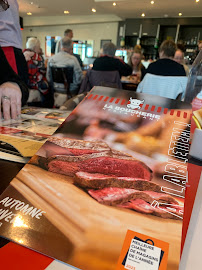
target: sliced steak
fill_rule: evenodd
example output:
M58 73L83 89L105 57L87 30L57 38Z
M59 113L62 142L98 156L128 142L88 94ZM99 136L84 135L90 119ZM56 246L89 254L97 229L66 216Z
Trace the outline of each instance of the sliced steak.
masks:
M110 188L106 188L99 190L94 190L92 189L88 190L88 193L95 199L100 203L108 205L115 205L127 202L132 199L137 198L138 194L142 192L132 189L118 188L108 187Z
M101 141L88 141L78 140L66 138L50 137L48 141L49 142L53 143L63 148L67 149L73 154L71 155L79 156L81 155L95 153L103 151L111 151L110 147L105 142Z
M173 197L172 196L165 193L158 193L150 190L147 190L143 192L148 195L154 200L156 200L160 202L165 202L174 204L178 205L178 201ZM150 202L152 201L147 201Z
M137 211L141 213L148 214L152 214L163 218L178 219L182 218L183 216L183 207L175 204L171 204L171 205L166 207L164 204L159 204L159 207L154 207L149 203L142 199L135 199L123 204L119 205L119 207L130 209Z
M119 207L135 210L142 213L148 214L152 214L154 210L152 206L147 202L142 199L136 199L134 200L133 200L129 202L119 205Z
M100 189L108 187L129 188L139 190L152 190L160 192L161 190L160 186L156 184L141 178L127 177L110 176L98 173L78 172L77 171L75 179L74 177L74 183L80 186L85 188Z
M158 200L159 203L168 203L176 205L178 205L178 202L171 196L163 193L151 192L152 196L150 195L150 191L143 191L132 189L109 187L110 188L106 188L99 190L95 190L91 189L87 192L95 199L100 203L108 205L114 205L121 204L125 202L128 202L135 199L141 199L151 204L153 202L157 200ZM155 189L158 189L160 192L160 186L154 184ZM143 189L144 187L144 183L152 184L151 183L151 182L146 181L142 181L143 183Z
M61 174L72 176L80 171L84 172L93 173L98 173L112 176L125 177L140 178L142 179L151 180L152 172L149 167L142 162L132 157L124 155L120 155L112 153L108 151L101 152L79 156L73 156L59 155L48 158L47 162L47 166L49 171Z

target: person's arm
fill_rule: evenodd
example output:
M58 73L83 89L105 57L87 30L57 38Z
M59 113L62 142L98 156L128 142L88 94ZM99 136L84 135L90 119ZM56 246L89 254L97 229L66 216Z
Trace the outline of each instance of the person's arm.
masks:
M119 69L120 76L128 76L132 74L132 68L127 64L119 59L117 59L118 71Z
M74 69L75 79L74 83L78 85L81 83L83 75L81 68L77 59L75 57L74 64Z
M0 47L0 85L7 82L12 82L18 84L19 88L20 87L22 94L22 105L25 105L27 101L29 95L29 91L27 86L24 81L21 80L19 76L15 73L9 64L4 54L2 49Z
M83 63L81 59L79 54L73 54L73 57L74 55L77 59L81 68L83 67Z
M47 80L50 84L51 77L51 73L50 75L51 70L50 63L50 59L49 59L47 64L46 77Z

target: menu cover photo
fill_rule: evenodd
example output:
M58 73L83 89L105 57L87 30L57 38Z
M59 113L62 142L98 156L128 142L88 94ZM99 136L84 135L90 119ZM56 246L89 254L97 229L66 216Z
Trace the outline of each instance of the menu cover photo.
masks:
M165 251L158 247L153 247L159 256L158 260L154 264L155 257L152 252L143 251L137 256L135 264L145 265L132 268L137 270L146 269L153 259L153 269L163 270L167 264L167 270L177 270L179 265L185 187L186 181L186 167L189 150L191 105L179 101L130 91L101 87L95 87L87 96L74 110L54 134L45 143L31 160L12 181L0 198L0 235L32 249L81 269L86 270L115 270L118 262L126 235L129 230L134 233L135 241L142 245L139 241L143 241L139 235L144 235L147 248L154 244L154 239L169 246L168 260L165 264ZM123 255L123 269L129 269L125 264L130 253ZM136 245L135 253L139 252Z

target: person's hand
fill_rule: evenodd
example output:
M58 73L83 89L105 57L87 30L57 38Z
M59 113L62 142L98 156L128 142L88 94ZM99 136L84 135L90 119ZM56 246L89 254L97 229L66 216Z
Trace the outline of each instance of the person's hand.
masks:
M23 53L25 58L27 62L31 60L32 57L35 53L31 51L26 51Z
M22 94L20 89L18 85L15 83L9 82L7 82L0 85L0 108L2 108L2 111L0 109L0 120L2 116L1 114L2 112L3 110L3 118L6 120L12 119L16 119L19 114L20 116L21 112L21 100Z

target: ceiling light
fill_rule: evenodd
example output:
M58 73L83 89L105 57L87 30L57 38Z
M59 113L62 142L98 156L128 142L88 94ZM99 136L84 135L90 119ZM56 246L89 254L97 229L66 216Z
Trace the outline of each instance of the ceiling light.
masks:
M33 13L29 12L26 14L31 16L32 14Z
M154 1L151 1L151 4L154 4Z
M69 12L70 11L66 10L65 9L64 14L69 14Z
M92 12L94 12L95 14L96 10L95 8L94 8L92 8Z
M144 17L145 17L145 13L142 13L141 16Z
M182 16L182 13L177 14L180 16Z
M30 2L31 5L35 4L33 3L35 2Z
M115 1L113 4L113 6L116 6L117 5Z
M196 4L197 3L201 0L196 0Z

